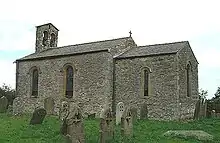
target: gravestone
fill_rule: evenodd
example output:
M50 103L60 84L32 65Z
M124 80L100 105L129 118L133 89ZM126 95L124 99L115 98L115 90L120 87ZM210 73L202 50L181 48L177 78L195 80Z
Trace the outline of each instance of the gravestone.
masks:
M123 102L119 102L116 107L116 125L117 125L121 123L121 118L124 111L124 103Z
M146 103L142 104L140 111L140 119L147 119L148 117L148 107Z
M93 113L88 115L88 119L95 119L95 117L96 113Z
M133 107L131 109L132 118L133 124L137 121L137 108Z
M23 103L24 105L23 100L23 99L19 97L16 97L13 101L13 115L21 115L21 114L23 110L23 105L24 107Z
M65 101L63 101L60 103L59 112L59 119L63 120L67 115L69 111L69 107L70 109L69 105L70 107L69 102Z
M81 111L79 107L75 105L73 107L69 108L70 106L68 104L64 103L65 107L67 110L67 114L62 114L65 116L62 116L62 121L61 134L65 135L68 142L75 143L85 143L85 139L84 130L83 120Z
M8 100L7 99L5 96L2 96L0 99L0 113L6 113L7 111Z
M52 97L48 97L44 99L44 107L48 115L53 115L54 113L54 109L55 103L53 98Z
M200 101L199 99L196 103L194 113L194 118L193 116L194 120L195 120L199 119L200 105Z
M128 106L127 106L124 111L121 119L121 134L124 136L132 136L133 134L133 126L132 115L131 108Z
M114 125L113 116L110 108L105 108L103 109L102 110L100 116L100 143L105 143L110 140L113 139L114 133Z
M46 110L43 108L36 108L33 113L31 120L30 119L30 124L34 125L37 124L42 124L43 121L46 115Z
M10 114L14 113L13 112L13 106L12 105L8 105L7 113Z

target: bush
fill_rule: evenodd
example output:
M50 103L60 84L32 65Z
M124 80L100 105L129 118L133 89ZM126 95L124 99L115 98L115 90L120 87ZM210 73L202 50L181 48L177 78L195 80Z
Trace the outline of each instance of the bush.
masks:
M0 97L5 96L8 100L8 105L12 105L13 103L14 98L15 100L15 90L11 88L12 87L5 85L7 84L3 84L1 88L0 86Z

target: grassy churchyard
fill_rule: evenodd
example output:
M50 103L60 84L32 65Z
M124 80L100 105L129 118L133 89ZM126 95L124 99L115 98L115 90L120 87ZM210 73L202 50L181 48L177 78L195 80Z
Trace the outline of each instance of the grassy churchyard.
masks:
M134 124L133 133L134 131L134 136L130 138L123 138L120 134L120 126L117 126L116 128L114 140L110 142L119 143L124 143L122 142L131 143L202 143L200 142L209 143L220 143L220 119L204 119L202 120L186 122L181 122L169 121L171 122L163 121L143 120L139 120ZM45 120L44 120L43 124L35 125L29 125L31 115L20 116L13 116L4 114L0 114L0 143L60 143L65 142L64 138L60 134L60 122L57 117L53 116L46 116ZM165 137L161 134L169 130L202 130L214 136L214 141L200 141L196 139L192 138L188 138L182 137L179 138L175 137ZM85 129L86 143L98 143L99 137L99 120L92 120L86 119L88 120L84 120Z

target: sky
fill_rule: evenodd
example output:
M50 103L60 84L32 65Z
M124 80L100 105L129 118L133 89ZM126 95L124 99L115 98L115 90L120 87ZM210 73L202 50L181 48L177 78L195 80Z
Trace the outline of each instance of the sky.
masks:
M51 22L59 29L58 46L70 45L82 43L130 36L128 31L132 31L132 36L138 46L144 45L164 43L179 41L189 41L192 49L199 63L199 87L208 91L208 98L212 98L220 85L220 7L220 0L91 0L35 0L2 0L0 6L0 81L0 85L5 84L15 88L15 64L12 63L17 59L34 52L35 48L35 38L36 26Z

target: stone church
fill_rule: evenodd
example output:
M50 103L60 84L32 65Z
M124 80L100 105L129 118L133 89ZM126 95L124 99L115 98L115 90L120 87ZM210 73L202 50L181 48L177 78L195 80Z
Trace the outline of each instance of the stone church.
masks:
M84 116L95 113L98 118L102 108L107 104L112 107L113 112L115 112L116 104L123 101L125 105L129 105L138 109L138 114L140 114L140 109L143 104L147 105L149 118L169 120L177 120L193 117L196 101L198 100L198 63L188 41L141 46L137 46L132 36L108 40L98 41L87 43L57 47L58 39L58 30L52 23L36 26L36 41L35 52L22 58L16 60L16 93L20 101L19 108L21 112L28 113L32 113L35 107L43 106L45 97L52 97L55 101L55 112L58 113L61 100L69 100L77 104L82 108Z

